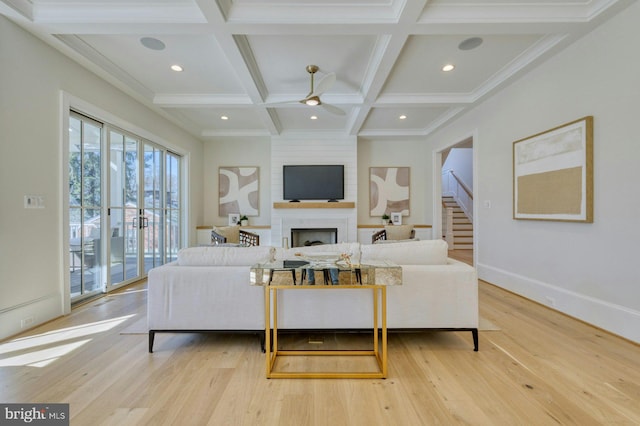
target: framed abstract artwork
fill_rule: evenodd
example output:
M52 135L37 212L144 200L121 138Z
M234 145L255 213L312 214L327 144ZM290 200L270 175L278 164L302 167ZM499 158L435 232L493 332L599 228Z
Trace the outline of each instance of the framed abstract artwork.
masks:
M513 219L567 221L593 223L593 116L588 116L526 138L513 142Z
M410 213L410 184L409 180L410 174L410 167L370 167L369 191L370 205L370 216L381 216L384 214L390 215L393 211L407 217Z
M218 184L219 182L219 216L226 217L230 214L236 214L250 216L259 216L259 167L237 167L219 167Z

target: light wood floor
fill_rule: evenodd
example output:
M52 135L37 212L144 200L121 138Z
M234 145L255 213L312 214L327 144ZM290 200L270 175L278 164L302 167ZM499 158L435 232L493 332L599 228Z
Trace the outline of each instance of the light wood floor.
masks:
M70 402L71 425L162 425L166 424L293 425L632 425L640 425L640 347L480 281L480 314L499 327L498 331L480 331L480 352L473 352L470 333L435 332L389 335L389 378L385 380L342 380L264 379L264 359L257 336L210 334L161 334L156 337L155 353L148 354L146 334L120 334L146 314L146 285L142 283L74 309L72 314L0 344L0 402Z

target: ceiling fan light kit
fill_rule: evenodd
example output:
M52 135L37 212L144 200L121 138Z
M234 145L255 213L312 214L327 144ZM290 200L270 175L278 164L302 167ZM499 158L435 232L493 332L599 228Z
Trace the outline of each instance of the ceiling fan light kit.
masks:
M318 96L314 96L309 98L308 98L303 101L302 102L310 106L316 106L321 104L320 100Z

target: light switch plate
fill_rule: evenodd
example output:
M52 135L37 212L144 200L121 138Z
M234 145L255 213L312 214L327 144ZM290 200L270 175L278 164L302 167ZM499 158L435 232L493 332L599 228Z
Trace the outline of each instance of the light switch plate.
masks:
M45 207L44 202L44 196L40 195L25 195L24 198L24 208L27 209L42 209Z

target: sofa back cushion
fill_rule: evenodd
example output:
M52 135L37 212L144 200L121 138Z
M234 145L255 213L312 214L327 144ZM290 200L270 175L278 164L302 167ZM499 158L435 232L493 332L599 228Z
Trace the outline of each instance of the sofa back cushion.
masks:
M359 263L360 255L360 244L356 242L357 243L348 243L326 244L299 247L295 247L287 249L281 248L276 248L275 257L276 260L292 260L296 259L296 253L309 254L338 253L339 254L346 253L351 254L351 263Z
M400 265L439 265L447 263L448 251L448 245L444 240L436 239L434 240L425 240L384 244L373 244L361 245L361 251L362 255L361 260L363 264L376 261L390 261Z
M198 247L184 248L178 252L178 264L181 266L251 266L258 263L271 262L273 259L275 249L270 246L237 247L217 246L212 246L208 247Z

